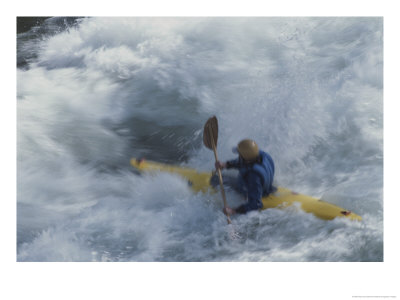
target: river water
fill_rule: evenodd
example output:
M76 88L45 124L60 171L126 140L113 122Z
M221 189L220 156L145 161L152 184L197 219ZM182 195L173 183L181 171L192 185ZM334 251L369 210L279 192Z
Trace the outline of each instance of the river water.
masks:
M81 18L75 19L51 18L17 36L17 261L241 261L383 261L383 18ZM275 184L328 201L355 212L364 218L360 223L341 219L325 221L293 208L284 210L274 209L233 217L233 226L227 226L219 195L194 194L181 178L165 174L139 176L129 164L130 157L138 157L210 171L213 167L214 155L202 145L202 131L205 121L214 114L219 120L218 153L221 160L233 159L231 148L244 138L252 138L274 158L276 167ZM241 202L238 196L228 190L228 202L233 206Z

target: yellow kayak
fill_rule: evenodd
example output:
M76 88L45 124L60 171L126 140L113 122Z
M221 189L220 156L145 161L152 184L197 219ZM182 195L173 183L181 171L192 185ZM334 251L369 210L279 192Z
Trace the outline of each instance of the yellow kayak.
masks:
M301 209L308 213L312 213L319 218L326 220L331 220L337 217L343 217L355 220L362 220L361 216L333 204L309 196L296 193L286 188L278 187L276 192L266 197L262 197L263 209L274 208L285 208L295 203L299 203ZM142 172L165 172L177 174L184 178L195 192L200 192L215 191L210 182L213 173L203 172L199 172L195 169L176 166L139 159L132 158L130 162L133 167Z

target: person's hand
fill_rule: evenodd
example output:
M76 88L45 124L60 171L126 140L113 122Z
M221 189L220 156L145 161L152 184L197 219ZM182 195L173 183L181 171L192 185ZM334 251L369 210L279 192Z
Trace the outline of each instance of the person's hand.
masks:
M221 170L226 167L226 163L221 163L220 161L216 161L215 164L215 168L217 169L221 169Z
M223 211L225 215L230 216L235 214L236 212L235 210L227 206L223 208Z

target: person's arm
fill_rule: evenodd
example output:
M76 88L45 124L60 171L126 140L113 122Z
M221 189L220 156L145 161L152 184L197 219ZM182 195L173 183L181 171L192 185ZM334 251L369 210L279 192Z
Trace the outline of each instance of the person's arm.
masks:
M236 169L240 167L241 166L241 162L240 162L239 158L235 158L237 159L229 160L225 163L226 168L228 169L232 168L236 168Z
M237 159L229 160L224 163L219 161L216 161L215 164L215 168L218 169L218 168L222 169L227 168L227 169L234 168L239 168L240 166L240 162L238 157Z

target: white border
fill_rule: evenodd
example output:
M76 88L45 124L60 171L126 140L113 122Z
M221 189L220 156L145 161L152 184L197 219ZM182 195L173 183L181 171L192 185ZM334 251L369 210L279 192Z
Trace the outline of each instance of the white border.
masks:
M109 2L57 1L24 1L12 4L3 10L1 21L2 53L2 105L1 132L4 139L1 152L2 163L1 184L6 190L1 200L1 278L3 298L26 299L161 299L166 298L185 299L349 299L358 295L394 295L400 298L397 280L399 256L397 221L399 195L396 189L399 148L397 142L398 136L398 89L399 55L397 6L374 1L268 1L160 1L113 1ZM15 16L43 16L47 15L154 16L384 16L384 66L385 70L384 109L385 185L384 200L385 214L384 233L385 261L381 263L16 263L16 233L15 172L16 146L15 93L16 89L15 32Z

